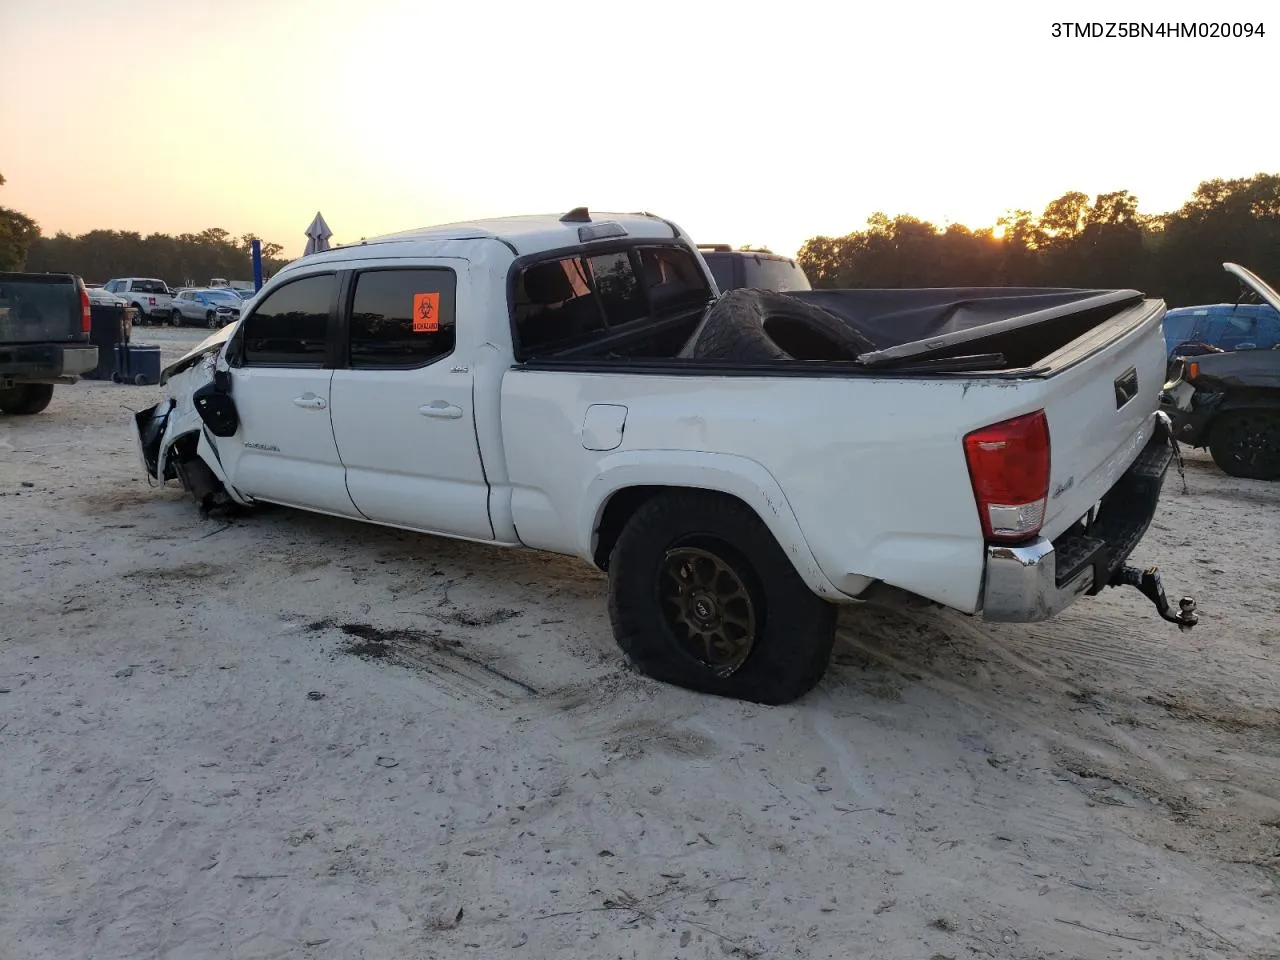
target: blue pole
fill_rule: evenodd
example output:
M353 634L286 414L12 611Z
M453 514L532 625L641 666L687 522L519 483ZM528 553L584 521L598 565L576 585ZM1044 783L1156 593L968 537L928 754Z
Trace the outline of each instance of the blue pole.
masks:
M251 254L252 260L254 288L255 292L259 291L263 284L263 273L261 251L261 242L258 238L251 241Z

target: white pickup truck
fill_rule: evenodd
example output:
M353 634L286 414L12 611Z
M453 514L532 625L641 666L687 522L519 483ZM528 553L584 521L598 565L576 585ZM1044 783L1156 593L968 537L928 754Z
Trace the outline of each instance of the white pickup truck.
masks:
M158 323L169 320L175 327L180 324L180 315L173 310L173 293L164 281L153 278L116 278L108 281L103 287L106 291L126 300L137 312L140 323Z
M837 605L902 591L997 621L1042 621L1083 595L1124 583L1142 588L1167 619L1186 629L1196 622L1193 599L1170 611L1157 574L1125 565L1152 518L1175 446L1158 402L1166 368L1161 326L1164 304L1133 292L1029 289L769 292L742 289L722 295L686 232L649 214L593 215L580 207L569 213L454 224L373 239L297 259L265 285L242 316L165 370L166 398L133 418L138 454L150 478L179 481L205 507L263 501L445 536L576 556L609 572L609 609L617 641L639 669L668 683L761 702L787 702L810 690L827 669Z

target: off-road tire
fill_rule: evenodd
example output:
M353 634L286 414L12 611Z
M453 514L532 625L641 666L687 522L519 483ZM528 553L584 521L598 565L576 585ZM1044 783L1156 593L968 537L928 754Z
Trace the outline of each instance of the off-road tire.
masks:
M50 405L54 388L54 384L19 384L7 389L0 390L0 413L12 415L34 415L43 411Z
M813 688L826 672L834 639L836 608L809 589L761 519L741 501L715 493L689 490L658 495L642 504L625 526L609 558L609 612L617 643L639 670L654 679L702 692L767 704L781 704L795 700ZM680 641L669 607L660 598L670 551L694 548L718 555L738 573L755 611L754 641L741 664L725 675L697 659Z
M1280 480L1280 409L1267 409L1231 410L1216 418L1210 427L1209 448L1214 461L1224 472L1233 477L1262 480Z
M749 288L739 288L724 294L709 308L699 326L680 353L680 357L751 362L785 359L810 360L855 360L859 354L876 349L872 343L833 314L786 294Z

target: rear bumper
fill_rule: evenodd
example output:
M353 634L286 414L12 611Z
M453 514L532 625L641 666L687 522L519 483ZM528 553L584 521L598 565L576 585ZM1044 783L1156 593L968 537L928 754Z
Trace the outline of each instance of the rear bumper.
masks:
M1167 416L1157 413L1154 435L1136 459L1103 499L1091 524L1078 523L1053 541L1041 538L1017 546L989 545L986 550L982 613L984 619L999 622L1032 622L1050 619L1082 595L1093 595L1105 588L1138 544L1154 517L1163 481L1174 454L1173 436Z
M11 344L0 346L0 380L10 379L16 381L36 381L78 376L96 368L99 361L99 351L96 344Z

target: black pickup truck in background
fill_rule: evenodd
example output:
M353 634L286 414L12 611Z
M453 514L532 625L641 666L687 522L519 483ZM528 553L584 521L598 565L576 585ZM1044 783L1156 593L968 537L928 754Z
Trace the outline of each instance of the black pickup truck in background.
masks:
M811 290L811 284L803 270L794 260L775 254L765 249L735 250L728 244L699 245L698 250L710 269L721 293L740 288L749 288L785 292Z
M91 317L89 296L81 278L71 274L0 273L0 413L18 415L39 413L49 405L55 384L75 383L81 374L94 369L98 363L98 347L90 342Z

